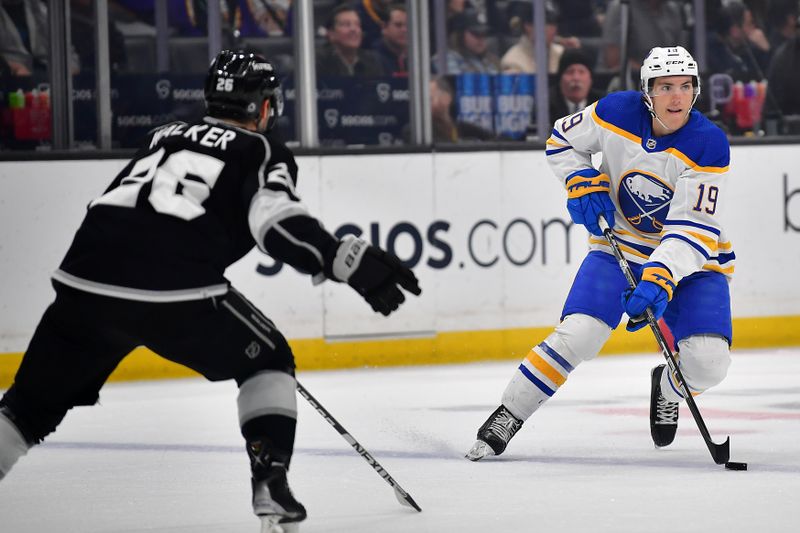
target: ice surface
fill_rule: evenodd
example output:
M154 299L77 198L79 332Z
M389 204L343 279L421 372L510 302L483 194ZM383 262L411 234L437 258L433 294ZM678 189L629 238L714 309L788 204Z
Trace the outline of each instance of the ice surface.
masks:
M656 450L650 440L648 423L649 369L662 361L659 355L605 357L580 365L563 388L521 428L504 455L473 463L462 457L474 441L476 429L495 407L518 362L298 373L301 382L422 506L420 514L397 503L391 489L301 397L296 451L289 482L310 513L300 532L616 532L796 532L800 515L800 349L766 351L737 351L726 382L696 399L714 440L720 442L731 435L731 460L749 463L749 472L731 472L713 463L688 411L682 407L679 434L672 447ZM52 532L258 532L258 520L251 514L248 467L237 425L235 384L187 380L106 385L99 406L75 409L45 445L32 449L0 485L0 531L5 533Z

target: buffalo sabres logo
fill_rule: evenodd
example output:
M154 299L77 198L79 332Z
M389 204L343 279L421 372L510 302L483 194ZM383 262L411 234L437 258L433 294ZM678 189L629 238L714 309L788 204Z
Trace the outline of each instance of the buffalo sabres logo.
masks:
M641 232L657 234L662 232L664 221L667 217L670 202L673 196L673 190L656 176L639 170L632 170L622 176L619 189L619 203L622 213L633 227Z

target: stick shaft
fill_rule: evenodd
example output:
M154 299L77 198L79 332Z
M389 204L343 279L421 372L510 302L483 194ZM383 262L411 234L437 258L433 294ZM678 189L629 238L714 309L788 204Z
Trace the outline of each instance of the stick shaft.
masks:
M729 438L722 444L717 444L712 441L710 434L671 350L650 308L645 308L645 315L650 328L653 332L660 349L666 360L671 372L675 375L688 407L709 450L716 464L725 464L729 458ZM614 234L603 216L599 216L599 225L617 260L630 288L634 289L637 283L631 268L624 256Z
M421 512L421 508L413 499L391 476L369 452L337 421L325 407L320 404L303 385L298 382L296 384L299 394L304 397L315 410L327 421L384 480L391 486L392 486L399 501L405 505L408 505Z

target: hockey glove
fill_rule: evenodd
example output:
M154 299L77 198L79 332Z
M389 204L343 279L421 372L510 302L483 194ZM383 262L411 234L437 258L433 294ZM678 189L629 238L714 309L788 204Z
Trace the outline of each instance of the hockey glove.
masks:
M371 306L373 310L387 316L406 300L399 286L416 295L422 294L417 279L412 271L403 265L397 257L369 244L365 241L352 235L347 235L341 240L332 263L332 273L335 279L346 282L358 292Z
M622 306L630 318L626 328L629 332L637 331L648 324L645 314L645 309L649 307L656 321L661 317L672 297L675 286L671 273L665 265L655 262L650 262L643 265L642 276L641 280L635 289L626 289L622 295Z
M568 178L566 183L568 194L567 208L573 221L586 227L590 233L599 236L604 235L597 222L599 216L603 215L610 227L614 228L614 219L615 207L609 195L610 183L608 176L594 169L587 169L578 174L573 174Z

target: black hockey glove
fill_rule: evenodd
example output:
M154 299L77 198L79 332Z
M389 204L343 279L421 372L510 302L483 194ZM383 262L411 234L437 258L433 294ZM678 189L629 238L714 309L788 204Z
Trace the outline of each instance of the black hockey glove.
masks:
M358 292L371 306L373 310L387 316L398 308L401 303L405 301L405 297L399 286L416 295L422 294L417 279L412 271L403 265L397 257L369 244L364 240L348 234L340 242L331 266L332 273L335 279L346 282Z

